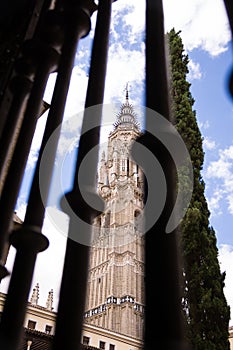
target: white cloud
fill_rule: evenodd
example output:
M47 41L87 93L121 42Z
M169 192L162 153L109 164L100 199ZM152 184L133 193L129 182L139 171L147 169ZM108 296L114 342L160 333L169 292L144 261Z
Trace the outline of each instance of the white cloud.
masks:
M227 245L228 244L224 244L220 246L219 251L219 260L220 264L221 272L226 272L225 284L224 293L229 306L230 306L231 310L233 310L233 268L232 270L233 262L233 246ZM232 326L233 324L233 314L231 314L230 326Z
M209 53L210 55L215 56L225 51L227 45L231 38L230 33L228 20L225 9L224 2L220 0L194 0L190 1L184 0L164 0L163 2L165 31L168 31L174 27L177 31L181 30L181 34L185 48L188 50L192 50L195 48L199 48ZM135 0L129 0L127 1L118 1L113 4L113 11L112 20L113 24L118 22L119 11L124 12L125 23L130 26L130 31L128 31L128 41L132 43L135 39L135 35L142 32L145 26L145 7L144 2L135 2ZM119 33L114 36L119 39ZM115 30L114 24L112 25L113 31Z
M76 113L78 113L84 110L85 99L88 80L88 77L84 69L82 69L78 66L75 66L73 69L70 84L69 90L66 103L65 114L65 119L68 117L72 116Z
M188 77L187 77L189 80L200 79L202 78L202 74L200 66L200 64L190 59L189 63L188 64L189 74L188 72Z
M198 125L200 129L206 130L210 127L210 123L207 119L207 121L203 122L198 121Z
M208 198L208 204L209 208L211 211L211 215L214 216L218 216L222 214L222 210L220 204L220 202L224 196L224 191L222 189L216 188L218 189L215 189L210 198L209 200Z
M233 216L233 193L231 193L227 196L228 204L228 209L231 215L232 214Z
M109 50L108 58L107 77L105 87L105 102L109 102L114 97L122 101L124 88L127 81L131 83L133 89L141 89L140 93L142 93L145 69L143 35L145 27L145 7L144 2L135 3L135 0L119 1L113 3L113 7L111 30L111 44ZM175 2L172 0L164 0L165 31L169 31L173 26L177 30L181 30L181 36L186 50L192 50L196 48L206 51L211 55L215 56L225 51L230 40L230 34L228 20L225 9L224 4L221 0L193 0L188 2L185 0L179 0ZM202 75L201 69L199 63L190 60L189 65L189 79L201 79ZM138 44L136 50L132 43L136 42ZM142 96L136 103L141 104Z
M231 39L228 21L224 4L224 2L220 0L194 0L190 1L182 0L175 1L171 0L163 0L164 8L165 26L166 30L170 30L173 26L177 31L181 29L181 36L186 50L193 50L194 48L198 48L208 52L210 55L215 56L225 51L228 43Z
M63 157L64 156L69 153L72 152L75 147L76 147L79 140L79 134L76 136L73 135L69 137L67 137L63 134L62 133L59 139L58 147L57 152L58 150L58 155Z
M205 137L203 141L203 145L204 149L211 150L215 149L216 147L216 142L209 137Z
M119 15L119 11L127 12L124 16L125 21L131 28L131 35L134 35L144 30L145 24L145 3L146 2L142 1L136 3L135 0L128 0L126 1L117 1L117 2L113 4L112 9L113 9L112 14L112 28L115 28L115 24L118 20L117 16Z
M233 145L230 146L230 147L224 150L223 149L222 156L223 157L227 157L225 158L233 160Z
M212 161L208 167L207 169L206 176L209 178L216 178L221 179L225 182L224 183L231 177L231 173L230 169L231 165L229 161L225 159L222 158L220 154L220 158L216 161Z
M32 169L33 169L37 160L39 149L42 141L43 135L44 130L47 118L47 116L48 112L46 112L38 119L35 132L33 137L29 154L26 167L27 167L27 170Z
M113 97L121 101L124 96L124 89L127 82L130 81L132 91L137 88L137 93L130 94L130 97L137 98L136 104L141 104L142 96L138 97L142 93L145 68L143 35L145 27L145 3L133 0L123 1L113 2L112 9L111 34L111 44L109 50L108 56L107 77L105 87L105 103L109 103ZM173 26L177 30L181 30L181 35L186 49L191 50L196 47L208 51L211 55L215 55L225 50L226 46L230 39L228 21L222 0L193 0L188 2L185 0L179 0L175 2L172 0L164 0L165 31L170 30ZM86 47L83 51L79 49L77 55L79 63L73 70L67 100L65 114L65 119L83 110L88 79L83 60L87 60ZM190 60L189 67L190 72L189 79L200 79L202 75L199 64ZM45 93L45 100L50 101L56 78L56 73L52 73L50 77ZM92 22L92 36L95 25L96 15L93 15ZM138 43L137 48L131 46L136 42Z
M130 92L129 96L132 96L131 92L137 87L137 93L140 99L140 92L138 86L138 84L142 86L142 82L144 78L144 49L141 47L141 51L135 50L131 50L126 49L119 43L111 46L109 52L109 58L107 70L107 75L105 89L105 102L108 103L112 100L113 97L119 99L119 101L123 101L125 93L124 91L127 82L131 83L130 84ZM138 103L135 100L134 103Z
M219 150L218 159L215 161L210 162L209 166L208 166L204 176L206 177L209 187L218 188L211 195L208 201L209 207L212 214L213 215L220 204L220 201L225 201L227 204L229 213L233 215L233 144L227 148L223 150ZM213 205L213 207L210 206Z

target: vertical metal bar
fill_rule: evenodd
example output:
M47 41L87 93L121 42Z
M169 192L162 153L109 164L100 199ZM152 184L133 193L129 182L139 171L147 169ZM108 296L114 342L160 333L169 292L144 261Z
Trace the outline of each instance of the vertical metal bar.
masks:
M230 27L231 29L232 35L233 37L233 4L231 0L224 0L225 6L227 13L227 14L229 21Z
M28 96L32 86L32 82L26 77L21 77L17 76L19 77L15 77L14 82L12 88L14 94L7 117L7 121L5 127L4 125L2 136L0 140L0 179L1 183L0 188L1 193L1 187L4 182L4 178L6 174L6 167L12 148L14 144L14 137L16 137L16 127L20 128L20 116L23 111L22 111L25 101Z
M5 89L10 91L6 91L1 102L0 113L1 113L0 124L5 124L0 127L1 131L0 144L0 193L7 169L7 164L9 164L12 153L12 149L14 145L22 121L23 111L25 107L26 98L28 97L31 90L33 77L34 77L32 66L30 64L30 58L27 62L24 57L20 57L20 53L20 49L22 50L23 45L21 41L31 39L39 31L40 25L50 5L51 1L37 0L34 3L28 0L27 11L24 10L23 16L19 14L19 9L22 10L22 3L18 7L12 7L12 11L15 12L15 17L20 19L18 21L26 21L23 27L19 28L20 32L18 36L17 52L15 53L18 57L12 57L12 67L5 78ZM12 95L9 111L6 107L8 104L6 95ZM22 74L22 65L25 69L30 67L29 71L25 70L24 74ZM10 84L9 83L10 74L12 77ZM15 73L11 71L14 67ZM8 2L7 6L11 7Z
M8 106L9 104L8 100L10 95L8 91L8 84L13 74L13 70L20 50L24 41L31 38L35 34L35 30L38 26L38 23L49 5L49 1L41 0L37 0L33 1L29 0L24 0L19 3L10 0L5 3L0 3L1 25L1 33L2 37L1 42L2 47L8 49L8 59L4 61L5 69L2 71L0 81L0 111L1 115L0 122L0 137L4 136L5 130L7 128L13 128L9 122L7 115ZM10 105L13 105L15 101L10 100ZM6 147L5 143L4 147Z
M147 0L146 3L146 107L151 108L165 117L165 118L170 119L169 103L168 96L168 87L166 65L166 61L164 39L164 29L163 12L162 1L160 0L155 1Z
M95 37L93 43L91 63L85 104L85 108L99 105L103 103L105 80L107 61L107 55L109 36L109 32L111 16L111 8L112 0L100 0L98 7L98 11L97 22L95 30ZM91 170L85 175L85 185L92 187L95 191L95 183L98 159L98 147L102 113L102 105L97 108L89 112L85 110L86 118L83 118L83 121L80 139L77 161L76 172L74 178L74 187L77 187L77 180L80 166L84 158L91 150L95 152L90 163ZM91 132L86 133L87 130Z
M143 142L158 160L162 168L166 178L167 188L167 198L162 212L159 218L152 228L146 233L145 242L145 278L146 282L145 289L146 310L145 315L145 350L151 350L156 348L166 350L170 349L179 350L185 348L184 342L183 327L181 309L181 299L179 281L180 272L179 268L177 246L177 231L167 234L165 230L175 202L175 188L176 188L174 163L165 146L157 139L150 134L150 130L154 127L152 118L148 118L149 114L147 110L146 115L146 132L143 138ZM169 108L168 87L164 39L163 7L161 0L146 0L146 107L151 109L160 114L169 121L171 121ZM153 194L156 204L156 193ZM147 164L148 169L152 164ZM147 221L147 215L145 219Z
M91 225L93 216L96 215L96 210L87 205L80 192L80 185L86 193L90 191L91 196L95 202L100 200L99 207L103 208L102 202L96 194L95 181L98 158L98 151L91 159L91 168L85 178L78 184L79 169L84 158L94 147L98 148L101 119L102 110L102 106L96 106L96 110L88 111L88 107L103 103L108 46L111 11L112 0L99 0L96 26L93 46L90 72L87 93L83 123L76 163L76 169L72 191L66 195L64 199L68 201L70 208L67 208L67 212L70 216L70 224L67 242L64 266L60 292L60 296L56 326L54 349L58 350L66 348L72 350L76 350L81 349L81 339L86 288L88 270L89 250L89 240L86 245L79 241L80 235L90 238L92 229ZM76 218L77 216L87 224L81 225ZM72 210L76 214L72 216Z
M10 282L2 315L0 327L0 348L6 350L17 350L23 333L23 325L28 299L28 294L31 286L31 282L33 274L36 257L38 252L45 250L48 246L48 242L47 238L38 232L33 232L25 229L20 232L14 232L11 237L11 240L17 250ZM22 266L26 266L26 270L22 270Z
M225 6L227 13L228 18L230 27L231 29L231 33L232 43L233 45L233 4L231 0L224 0ZM232 66L231 73L229 76L229 90L231 94L232 98L233 96L233 68Z
M1 214L0 221L0 259L3 259L4 248L11 229L14 209L23 175L30 149L32 140L35 130L38 117L40 112L44 91L48 78L49 74L57 68L59 57L59 46L58 42L61 38L59 36L54 39L54 35L57 34L56 25L51 29L54 24L48 21L43 23L37 31L33 39L26 41L23 46L22 51L22 56L19 60L18 64L16 68L17 76L12 80L19 84L20 82L20 77L27 78L34 80L32 84L33 86L22 118L23 120L14 150L10 165L5 178L0 201ZM0 279L6 275L6 270L3 265L5 261L1 261L0 270ZM14 118L18 120L19 108L14 110L15 115Z
M2 191L0 202L1 217L0 218L0 257L3 254L5 245L11 226L14 209L23 175L26 163L35 129L43 96L44 89L47 82L48 76L51 66L50 60L49 60L41 66L37 73L26 110L25 115L12 159L5 181Z
M1 253L3 255L5 243L10 230L12 221L15 204L24 170L32 139L35 130L37 118L40 109L43 93L51 66L51 62L49 58L40 68L37 73L32 91L19 136L17 141L15 150L3 189L0 201L1 215L0 238L1 236L0 245ZM25 310L26 304L23 300L19 301L17 292L15 287L18 286L18 289L23 290L26 274L22 278L22 274L15 274L11 275L17 279L11 279L0 325L0 340L5 344L7 335L10 342L17 348L19 332L18 321L22 323L24 319L23 311L11 315L11 305L20 305L21 310ZM16 248L22 248L25 254L20 256L26 260L32 254L27 255L25 251L31 247L31 251L40 251L41 244L46 248L45 238L40 237L42 242L35 243L29 242L29 237L20 234L21 241L15 238L15 242ZM31 272L30 259L28 261L29 276L31 276ZM18 263L22 263L23 259L16 259ZM24 296L27 302L28 295ZM17 167L20 162L21 167ZM17 306L15 310L19 310ZM11 322L13 318L15 322ZM19 175L16 178L15 174ZM19 280L20 282L19 287L18 285ZM12 344L12 350L14 349ZM10 329L10 334L8 333Z
M67 30L61 56L51 104L41 145L34 175L31 188L26 212L24 221L25 225L31 225L39 227L41 230L43 223L46 203L49 190L56 153L65 106L67 96L74 62L74 58L77 50L77 46L80 39L88 34L90 30L90 25L79 18L76 18L76 30ZM46 156L47 160L46 165L46 169L42 167L41 162L45 149L46 147ZM53 142L48 145L50 145L49 150L46 146L50 138L54 132ZM41 196L41 188L43 191L43 202ZM78 25L80 20L84 25Z

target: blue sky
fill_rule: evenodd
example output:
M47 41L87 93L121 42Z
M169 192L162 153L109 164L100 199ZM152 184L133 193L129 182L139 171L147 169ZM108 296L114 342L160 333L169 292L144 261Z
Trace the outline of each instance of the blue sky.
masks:
M206 53L194 50L191 54L200 64L202 71L202 77L197 81L193 82L191 90L196 101L195 106L198 122L204 139L203 144L205 156L203 175L206 185L206 194L211 212L211 222L217 231L218 243L232 243L232 236L230 224L226 225L225 219L231 220L233 212L232 207L232 193L233 189L230 183L232 172L231 174L232 158L231 149L233 140L231 130L233 122L233 101L229 94L228 85L229 73L232 63L232 53L230 49L216 58L209 59Z
M233 237L232 232L233 202L233 100L229 94L227 84L230 69L233 65L233 49L231 45L229 28L223 1L219 0L164 0L165 32L173 28L180 30L185 49L190 58L188 79L191 84L191 92L195 100L194 109L196 110L198 123L203 137L203 145L205 153L204 165L202 174L206 185L206 195L210 212L210 222L216 232L219 251L219 260L222 271L226 271L226 280L225 295L233 311ZM68 219L59 209L58 202L62 191L68 189L72 180L72 172L65 169L72 167L74 146L77 142L82 118L77 118L82 114L87 84L91 42L93 35L93 28L90 35L79 43L66 106L63 131L61 140L59 144L58 156L55 166L55 172L53 186L48 206L43 230L50 240L50 246L47 251L39 254L33 280L33 287L38 281L40 285L40 304L44 306L48 292L52 287L55 293L54 302L56 307L58 299L59 286L64 255L65 235ZM129 82L130 101L137 107L143 104L144 78L144 1L127 0L119 0L113 4L109 57L105 90L105 104L116 104L115 111L124 100L124 90L127 82ZM17 205L17 213L23 219L26 206L27 194L46 118L46 113L38 122L37 131L34 138L24 179ZM56 74L52 74L47 85L44 97L45 101L50 102ZM102 133L102 142L106 142L107 136L115 117L110 121L104 119L105 128ZM9 270L11 269L14 252L12 248L8 263ZM6 278L1 288L6 291L9 280ZM92 18L92 29L95 24L95 14ZM139 111L139 121L143 124Z

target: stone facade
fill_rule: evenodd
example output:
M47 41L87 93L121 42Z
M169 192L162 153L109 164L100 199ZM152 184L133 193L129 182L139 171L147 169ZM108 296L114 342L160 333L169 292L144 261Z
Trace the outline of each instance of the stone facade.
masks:
M143 335L144 291L144 245L142 225L143 199L143 173L130 155L130 149L134 140L141 134L133 107L129 102L127 90L125 101L122 105L113 130L108 137L107 156L104 151L101 156L98 177L98 193L103 199L105 203L105 211L94 221L93 236L93 243L91 251L87 298L85 317L85 323L98 326L136 338L142 339Z
M51 306L51 300L52 290L48 294L48 299L45 307L38 304L38 298L39 290L38 285L36 285L27 306L26 316L24 323L24 330L22 340L19 349L22 350L52 350L52 345L56 324L56 313ZM101 327L97 327L89 324L84 324L83 326L81 342L81 349L86 350L101 350L143 350L143 341L131 337L125 336L119 333L108 330ZM6 294L0 292L0 317L2 312L6 298ZM48 301L50 302L48 306Z

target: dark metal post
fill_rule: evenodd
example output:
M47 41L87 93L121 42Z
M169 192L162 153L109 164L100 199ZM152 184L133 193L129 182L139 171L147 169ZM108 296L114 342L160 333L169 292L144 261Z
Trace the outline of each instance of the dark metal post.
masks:
M91 66L90 71L82 130L79 145L76 164L76 171L72 191L63 197L63 207L70 217L70 222L62 281L61 286L54 347L55 350L62 350L66 348L72 350L76 350L81 349L81 339L88 269L90 239L92 230L91 226L93 217L97 215L97 211L87 204L82 196L81 191L89 195L98 207L100 212L103 208L103 203L97 195L95 185L95 179L97 170L98 152L96 151L90 162L90 168L79 184L78 182L79 172L81 164L85 156L95 147L98 149L100 128L102 113L102 107L104 91L107 57L109 32L112 0L100 0L98 7L97 21L92 52ZM79 241L81 235L86 237L86 245ZM96 105L95 109L88 109L87 107ZM84 223L83 225L78 222L78 218ZM65 202L69 204L65 208Z
M19 334L23 323L28 295L24 287L29 290L30 286L26 283L27 278L32 279L33 268L31 264L33 259L35 259L36 253L44 249L48 246L47 239L40 234L31 242L27 231L25 234L15 235L11 235L11 239L16 248L21 251L15 262L16 272L12 274L0 326L0 343L3 343L5 349L17 349L19 338ZM16 148L3 189L0 205L1 211L1 253L3 253L7 237L10 231L14 208L26 161L35 127L36 121L43 95L43 90L47 81L48 69L51 66L45 63L43 69L38 71L38 75L32 90L31 98L17 143ZM25 260L28 270L28 274L24 272L19 273L18 264L22 264ZM22 163L21 174L16 165L21 161ZM12 305L15 305L15 314L12 313ZM19 299L20 294L18 290L21 290L23 298ZM14 176L18 171L18 177ZM22 154L19 153L21 149Z
M38 23L46 10L50 5L50 0L23 0L16 4L14 0L10 0L6 3L1 1L0 8L1 38L1 56L0 79L0 138L4 137L6 130L13 128L7 116L7 112L10 106L14 104L17 100L12 100L10 91L8 91L9 82L14 72L15 61L17 60L24 41L34 37L35 29L38 28ZM7 144L1 143L1 149L6 147Z
M177 234L176 230L168 234L166 232L166 226L175 203L176 177L176 172L173 160L165 146L154 136L150 132L154 127L155 120L149 117L150 112L146 111L146 132L141 141L154 155L159 162L163 170L166 179L167 193L166 203L158 220L146 234L145 241L145 291L146 308L145 315L145 350L161 349L166 350L177 350L186 349L184 342L181 306L180 283L180 275L177 246ZM171 122L171 117L169 107L169 97L166 65L165 42L162 1L146 0L146 107L158 113ZM155 205L160 199L156 197L156 193L149 193L153 196ZM152 164L146 164L145 169L146 174ZM146 222L149 219L146 211L145 218ZM145 186L147 191L147 183Z
M23 113L23 107L25 106L26 98L28 97L32 87L32 81L27 76L23 76L17 75L13 80L11 84L11 88L13 96L9 111L7 115L7 121L5 126L3 130L2 136L0 140L0 175L1 187L4 182L5 177L7 172L7 165L9 161L10 156L12 153L12 148L14 144L14 136L16 139L17 127L19 131L22 121L20 117Z
M16 144L15 149L4 184L0 200L0 209L1 213L0 222L0 256L2 257L11 226L14 209L27 160L32 140L36 126L37 119L40 109L43 97L44 90L47 82L48 76L51 71L57 63L58 55L54 49L50 48L46 49L43 47L41 48L46 50L42 53L46 62L42 62L37 71L30 97L27 106L21 129Z
M233 43L233 4L231 0L224 0L225 6L226 9L229 22L229 24L231 29L232 45ZM231 73L229 77L229 89L232 96L233 98L233 66L232 69Z

